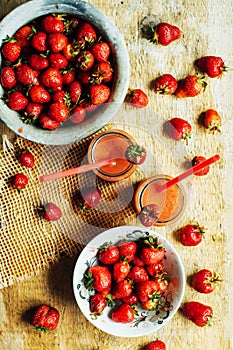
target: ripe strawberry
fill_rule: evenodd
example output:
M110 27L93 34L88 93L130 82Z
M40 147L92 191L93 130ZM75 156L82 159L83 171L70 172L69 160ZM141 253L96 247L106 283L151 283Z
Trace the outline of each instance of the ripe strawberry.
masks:
M95 64L93 68L93 71L91 75L91 79L90 82L93 83L98 84L103 83L107 83L111 81L113 76L112 69L109 63L110 62L100 62L96 64Z
M109 265L115 264L119 259L119 251L117 246L111 244L111 242L107 243L106 243L103 245L98 249L98 253L97 255L99 260L102 264Z
M16 76L17 82L22 84L25 85L31 85L29 84L37 85L39 84L38 77L38 72L27 65L25 64L23 64L17 68L16 72Z
M226 67L222 58L221 57L211 56L205 56L200 58L195 61L196 66L199 68L202 73L206 73L210 78L220 77L224 71L227 71L227 67Z
M77 67L83 71L86 71L92 68L95 62L93 54L90 51L86 50L82 50L77 57L76 63Z
M199 75L190 75L185 78L178 81L178 86L175 92L176 97L180 98L193 97L198 95L203 91L205 90L207 83L202 79L205 78Z
M132 261L132 264L138 266L143 267L141 266L145 266L145 264L137 254L138 253L136 253Z
M14 35L14 37L20 45L22 47L20 48L29 46L29 39L33 31L31 26L27 25L25 25L18 29Z
M198 326L201 327L202 327L209 323L209 319L211 318L213 314L213 310L212 307L208 306L198 302L192 301L185 304L183 310L184 315Z
M146 346L145 350L166 350L166 346L164 342L160 340L156 340L151 342Z
M192 127L189 122L181 118L175 117L177 118L173 118L167 123L166 127L168 128L166 130L170 137L177 141L180 140L185 140L187 145L188 141L188 140L191 136Z
M60 72L57 68L53 68L51 67L47 69L41 74L40 79L42 85L52 90L53 91L61 90L62 84L62 76Z
M17 82L16 79L14 69L11 67L6 66L2 68L1 73L1 83L4 88L10 89L14 86L15 86Z
M62 83L65 85L71 84L75 79L76 73L74 68L67 68L69 69L65 69L61 70L62 78Z
M91 44L93 44L97 37L96 33L94 29L91 24L87 23L88 22L83 22L78 28L76 35L76 38L79 44L83 45L84 47L86 43Z
M195 156L192 160L192 162L191 160L192 166L193 166L202 162L206 160L206 158L202 156ZM202 176L206 175L209 171L210 167L208 166L204 167L204 168L200 170L195 173L196 176Z
M212 109L209 109L204 112L204 116L203 121L204 127L210 131L216 131L220 132L221 130L220 128L222 124L222 120L221 117L216 110Z
M128 296L121 299L122 302L130 305L136 305L138 301L138 298L136 294L132 293L132 294Z
M22 173L18 173L16 174L12 177L11 182L14 188L15 188L19 190L26 187L28 183L28 179L27 176Z
M90 93L91 103L95 105L99 105L104 103L108 101L109 97L110 97L111 91L109 87L103 84L98 84L94 85L91 85L90 88Z
M192 281L191 283L193 288L197 290L198 292L207 294L213 292L218 284L218 283L222 281L220 280L218 275L217 277L216 274L207 269L202 269L195 273L192 277Z
M84 99L80 101L79 106L85 109L85 110L87 114L91 114L93 112L97 109L98 105L91 104L93 103L88 99Z
M41 104L36 103L32 102L29 102L26 107L23 115L22 116L22 120L27 124L33 123L41 114L43 109L43 105Z
M145 206L144 206L138 216L138 218L142 225L146 226L144 227L149 227L154 225L158 220L160 213L160 209L157 204L150 204Z
M31 46L35 49L40 52L45 52L47 49L47 34L43 32L38 32L32 36L31 39Z
M129 323L133 321L134 319L135 312L133 308L129 305L125 303L123 303L119 305L112 311L111 316L112 320L116 322L125 323Z
M139 108L143 108L147 106L148 102L148 96L140 89L131 89L133 90L129 90L126 96L126 102L130 104L134 107Z
M146 269L149 275L155 277L159 277L163 276L165 272L164 273L165 268L163 263L161 262L163 261L160 261L154 264L146 265Z
M72 111L72 113L70 117L70 121L74 124L78 124L82 122L84 120L86 116L86 112L85 108L84 108L80 106L76 106Z
M66 58L60 53L51 53L48 57L49 62L50 66L51 67L59 69L65 68L68 64L68 62Z
M13 38L9 38L8 40L7 38L2 48L2 51L1 51L3 55L7 60L11 62L15 62L20 56L21 52L21 47L17 40Z
M48 15L42 19L42 26L43 30L47 33L62 33L64 30L64 24L61 16L59 15Z
M129 264L127 260L122 260L124 261L119 261L114 264L113 269L113 277L114 281L118 283L124 280L127 276L130 270L130 268Z
M99 203L102 194L100 189L98 189L95 187L86 187L88 188L81 189L79 193L78 194L78 199L82 210L85 211L91 208L95 208Z
M35 329L39 331L44 331L46 332L55 330L58 324L59 320L59 314L58 310L50 306L44 304L40 304L36 309L33 316L32 320L32 324Z
M81 70L77 72L77 76L79 81L83 84L90 84L90 82L92 78L91 73L88 71L81 71Z
M20 154L18 159L20 163L24 166L28 168L32 168L34 166L34 162L35 162L33 154L32 154L28 151L22 151Z
M106 42L97 42L92 46L91 51L94 56L94 57L97 62L107 61L110 55L110 48L108 43Z
M134 282L138 282L147 281L149 278L146 270L142 267L137 266L133 266L130 270L128 274L127 278L134 281Z
M158 305L157 304L158 298L157 299L158 293L158 285L155 281L151 280L147 280L149 281L145 281L137 283L136 288L136 293L141 303L144 303L149 301L153 301L155 302L154 306Z
M69 111L67 107L64 103L59 102L55 102L51 104L50 105L48 111L48 117L58 122L63 122L67 119L69 115Z
M31 67L32 68L36 70L42 70L48 68L49 64L48 59L39 54L31 54L28 59L28 62Z
M79 81L74 81L70 84L69 84L67 89L69 93L71 101L75 103L77 103L79 101L82 91L82 87Z
M137 144L133 144L129 146L128 146L126 150L126 159L130 162L134 164L140 165L141 164L145 161L146 157L146 150L144 147Z
M170 95L174 94L177 88L178 84L177 80L170 74L164 74L156 79L154 84L155 92L160 93L158 94Z
M41 85L33 85L29 90L29 96L31 100L35 103L43 104L44 103L48 103L50 100L50 95L48 91Z
M194 224L190 224L185 226L180 230L180 239L181 243L185 246L195 246L201 243L203 234L205 233L204 228L199 226L198 224L192 225Z
M182 33L179 28L173 25L166 23L162 22L152 29L152 35L150 39L151 42L154 43L159 44L163 46L167 46L168 45L172 42L180 38L182 34Z
M49 202L38 208L38 209L40 213L44 220L49 221L58 221L62 216L62 212L60 208L55 204L51 202Z
M83 279L83 282L86 288L91 291L95 290L100 293L102 293L106 291L110 291L112 280L112 276L110 271L108 267L106 266L94 265L96 266L89 267L86 272Z
M125 240L121 241L120 242L118 246L119 251L120 255L120 257L124 259L129 262L130 262L133 260L136 253L137 248L137 244L133 241L123 241Z
M164 258L165 254L165 250L160 243L159 245L157 240L158 239L151 236L148 236L147 238L143 240L144 247L141 249L140 253L140 257L142 260L146 265L155 264L162 260Z
M112 290L112 297L114 300L117 299L122 299L128 297L132 295L132 291L133 291L132 285L128 280L124 279L114 284Z
M10 94L7 101L8 107L13 110L18 111L23 110L26 106L28 103L28 99L20 92L15 91L11 93Z
M57 53L61 51L65 48L68 43L68 39L64 34L60 33L52 33L48 35L48 39L47 40L49 48L53 51L51 52Z
M41 116L40 114L38 121L42 128L46 129L53 130L57 129L60 125L60 122L54 120L48 117L47 115L43 114Z
M97 293L92 296L91 295L90 302L90 309L91 313L95 316L97 316L101 315L104 309L106 308L107 304L105 297L101 294L99 293Z
M62 50L62 53L67 60L71 61L75 61L77 56L80 52L80 47L75 40L71 43L68 43L66 47Z

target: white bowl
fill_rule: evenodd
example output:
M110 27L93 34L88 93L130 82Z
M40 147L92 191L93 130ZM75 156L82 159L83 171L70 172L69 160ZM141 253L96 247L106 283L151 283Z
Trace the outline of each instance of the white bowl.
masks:
M168 323L177 311L183 298L185 287L185 275L183 266L180 258L177 252L171 244L162 236L149 229L135 226L122 226L110 229L100 234L87 244L81 253L75 265L73 276L73 288L75 297L80 309L87 319L95 326L101 330L112 335L122 337L136 337L145 335L156 331ZM90 315L89 303L90 293L85 287L82 281L83 275L87 268L87 263L94 262L99 247L105 243L110 241L114 244L125 238L128 240L136 240L140 237L145 237L151 235L158 237L158 241L163 244L166 251L166 258L164 261L165 269L169 283L163 304L160 307L164 306L165 302L170 302L165 311L160 310L159 315L156 310L150 311L144 310L138 306L138 315L132 323L115 323L109 316L110 307L106 307L102 314L95 319Z
M0 42L8 36L12 36L19 28L34 19L49 13L65 13L74 15L89 22L94 25L103 36L110 44L115 66L115 77L111 96L109 100L100 111L89 118L81 124L68 127L63 127L59 128L54 131L45 130L36 126L23 123L18 113L8 108L1 99L0 102L0 117L7 126L17 134L29 140L40 143L57 145L68 144L79 141L95 132L111 121L124 99L128 89L130 72L128 52L123 37L109 17L89 3L81 0L63 0L59 2L55 0L32 0L20 5L11 12L1 21L0 28ZM3 96L3 90L0 85L0 96Z

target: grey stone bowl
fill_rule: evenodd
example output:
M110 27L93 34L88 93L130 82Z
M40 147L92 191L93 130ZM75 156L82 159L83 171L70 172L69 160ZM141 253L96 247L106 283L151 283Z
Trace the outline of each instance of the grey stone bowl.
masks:
M49 13L65 13L74 15L83 19L94 25L98 30L110 43L114 61L115 69L115 77L111 95L109 101L95 114L79 125L61 127L53 131L46 130L36 126L23 123L17 112L10 110L4 102L0 99L0 118L7 126L17 134L27 139L38 143L56 145L68 144L80 141L100 129L105 125L110 122L124 100L126 94L128 89L130 70L128 52L123 37L110 18L92 5L82 0L64 0L60 1L48 0L31 0L17 7L4 18L0 24L0 44L7 36L12 36L20 27L36 18ZM3 96L3 90L0 85L0 96Z

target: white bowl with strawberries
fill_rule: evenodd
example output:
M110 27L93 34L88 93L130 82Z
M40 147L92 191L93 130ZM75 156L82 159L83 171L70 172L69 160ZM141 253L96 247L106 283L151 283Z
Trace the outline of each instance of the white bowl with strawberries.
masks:
M136 337L148 334L161 328L169 322L177 311L183 298L185 287L185 275L183 266L180 258L174 247L162 236L151 230L135 226L123 226L110 229L100 234L87 244L79 256L74 269L73 278L73 289L76 300L85 317L95 326L105 332L119 337Z
M58 3L53 0L32 0L16 8L2 20L0 29L1 51L1 88L0 117L11 130L25 138L38 143L59 145L77 142L99 130L110 121L124 100L128 89L129 79L129 60L127 50L122 36L112 21L102 12L87 2L66 0Z

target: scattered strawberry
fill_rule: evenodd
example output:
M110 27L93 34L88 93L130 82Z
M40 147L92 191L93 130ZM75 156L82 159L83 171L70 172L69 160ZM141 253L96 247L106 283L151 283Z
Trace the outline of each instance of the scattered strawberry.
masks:
M42 104L44 103L48 103L50 100L50 95L48 91L41 85L33 85L29 90L29 96L32 102Z
M111 244L111 242L107 243L106 243L99 248L98 251L98 258L101 263L106 265L110 265L114 264L118 261L120 256L119 254L119 250L117 246Z
M148 102L148 96L140 89L131 89L133 90L129 90L126 96L126 102L130 104L134 107L139 108L143 108L147 106Z
M58 221L62 216L62 212L60 208L55 204L51 202L49 202L38 208L38 209L40 213L44 220L49 221Z
M140 221L143 226L148 227L153 226L158 220L160 212L160 210L157 204L151 204L144 206L138 216L139 221Z
M94 64L95 60L93 55L90 51L86 50L82 50L77 57L77 67L83 71L86 71L92 68Z
M124 261L119 261L114 264L113 269L113 277L114 281L118 283L124 280L127 276L130 270L130 266L127 260L122 260Z
M192 159L191 164L192 162L192 166L194 166L200 163L201 163L206 160L206 158L202 156L196 156ZM204 167L204 168L200 170L195 173L196 176L202 176L206 175L209 171L209 166L208 166Z
M141 146L137 144L133 144L129 146L128 146L126 150L126 159L130 162L134 164L140 165L141 164L145 161L146 157L146 151L145 147Z
M106 61L107 61L110 55L110 48L108 43L106 42L97 42L92 46L91 51L94 56L95 60L99 62Z
M185 246L195 246L201 243L203 234L205 233L204 228L199 226L198 224L191 224L184 226L180 231L180 239L181 243Z
M79 106L75 107L72 111L71 118L70 116L70 121L74 124L78 124L82 122L85 118L86 116L86 112L85 108L81 107L82 106Z
M136 253L137 247L136 243L133 241L120 241L119 245L118 246L119 251L120 255L120 257L124 259L129 262L131 262L133 260Z
M22 189L26 187L28 183L28 179L27 176L22 173L17 173L19 174L16 174L12 177L11 182L14 188L18 189L18 190Z
M1 83L4 88L10 89L15 86L17 82L16 79L14 69L11 67L6 66L2 68L1 73Z
M61 51L65 48L68 43L68 39L64 34L60 33L52 33L48 35L48 37L47 41L49 48L53 51L51 52L57 53Z
M111 273L108 267L106 266L94 265L96 266L89 267L86 272L83 279L83 282L86 288L91 291L95 290L100 293L102 293L106 291L109 291L111 287L112 279Z
M60 72L57 68L54 68L50 67L43 72L40 77L41 84L49 89L53 90L51 91L56 91L62 88L62 76Z
M216 131L220 132L221 130L220 128L222 124L222 120L221 117L216 110L212 109L209 109L204 112L204 114L203 123L205 128L212 132Z
M100 189L98 189L95 187L88 187L81 190L80 191L78 195L78 199L82 210L85 211L91 208L95 208L99 203L102 194Z
M97 37L96 32L92 26L92 25L86 22L83 22L78 29L76 35L76 39L78 42L78 43L83 45L84 47L86 43L91 44L93 44L96 40Z
M49 64L48 59L39 54L31 54L29 57L28 62L32 69L33 68L35 70L42 70L48 68Z
M40 114L38 121L42 128L44 129L53 130L57 129L60 125L60 122L54 120L48 117L47 115L43 114L41 116Z
M33 154L32 154L28 151L22 151L20 154L18 159L20 163L24 166L28 168L32 168L34 166L34 162L35 162Z
M59 102L55 102L51 104L50 105L48 111L48 117L58 122L63 122L67 119L69 115L69 111L67 107L64 103Z
M208 76L212 78L219 77L221 76L223 72L227 71L227 67L226 67L222 58L221 57L213 56L205 56L200 58L195 61L196 66L199 68L202 73L206 73Z
M172 138L177 141L180 140L185 140L187 144L188 142L188 140L191 136L192 127L189 122L181 118L175 117L176 118L172 118L167 124L167 132L171 138L172 136Z
M179 28L173 25L167 23L161 22L156 27L152 28L152 34L150 40L153 43L159 44L163 46L166 46L173 42L181 37L182 33Z
M156 340L151 342L146 346L145 350L166 350L166 346L164 342L160 340Z
M197 325L197 326L202 327L208 324L210 319L211 318L213 314L213 310L212 307L208 306L198 302L192 301L190 302L189 302L184 305L183 312L186 317Z
M47 44L47 34L43 32L38 32L32 36L31 40L31 44L33 48L40 52L44 52L48 49Z
M67 59L60 53L51 53L48 57L49 62L50 66L54 68L61 69L67 67L68 63Z
M103 84L98 84L94 85L91 85L90 88L90 96L92 104L97 105L103 104L104 103L109 99L111 91L109 87Z
M16 76L17 82L22 84L25 85L31 85L29 84L37 85L39 84L38 77L38 72L27 65L25 64L23 64L17 68L16 72Z
M155 92L160 93L158 94L170 95L174 94L178 86L178 83L176 79L170 74L164 74L156 79L154 84Z
M101 294L99 293L97 293L92 296L91 295L90 302L90 309L91 313L95 316L97 316L101 315L104 309L106 308L107 304L105 297Z
M64 24L61 16L57 15L49 15L45 17L44 17L42 21L42 26L43 30L47 33L62 33L64 30Z
M18 29L14 35L14 37L20 45L22 47L20 48L29 46L29 39L33 31L32 27L28 25L26 25Z
M129 305L125 303L118 305L112 312L111 315L112 320L116 322L127 323L129 323L133 321L134 319L135 312L133 308Z
M124 279L114 284L112 290L112 297L114 300L117 299L121 299L126 298L132 295L133 288L131 283L128 280Z
M216 274L207 269L202 269L195 273L192 277L192 281L191 283L193 288L197 290L198 292L207 294L213 292L218 284L218 283L222 281Z
M20 57L21 51L21 47L17 40L13 38L9 38L7 39L6 39L5 43L2 48L2 53L5 58L10 62L14 62Z
M203 79L205 78L199 75L190 75L185 78L178 81L178 86L175 92L176 97L180 98L193 97L197 96L198 95L203 91L205 90L207 84Z
M28 103L28 99L20 92L16 91L12 91L14 92L10 93L7 101L7 104L9 108L16 111L20 111L24 109Z
M44 304L40 304L36 309L33 316L32 320L32 324L34 328L38 331L44 331L46 332L55 330L58 324L59 320L59 314L58 310L53 307Z

